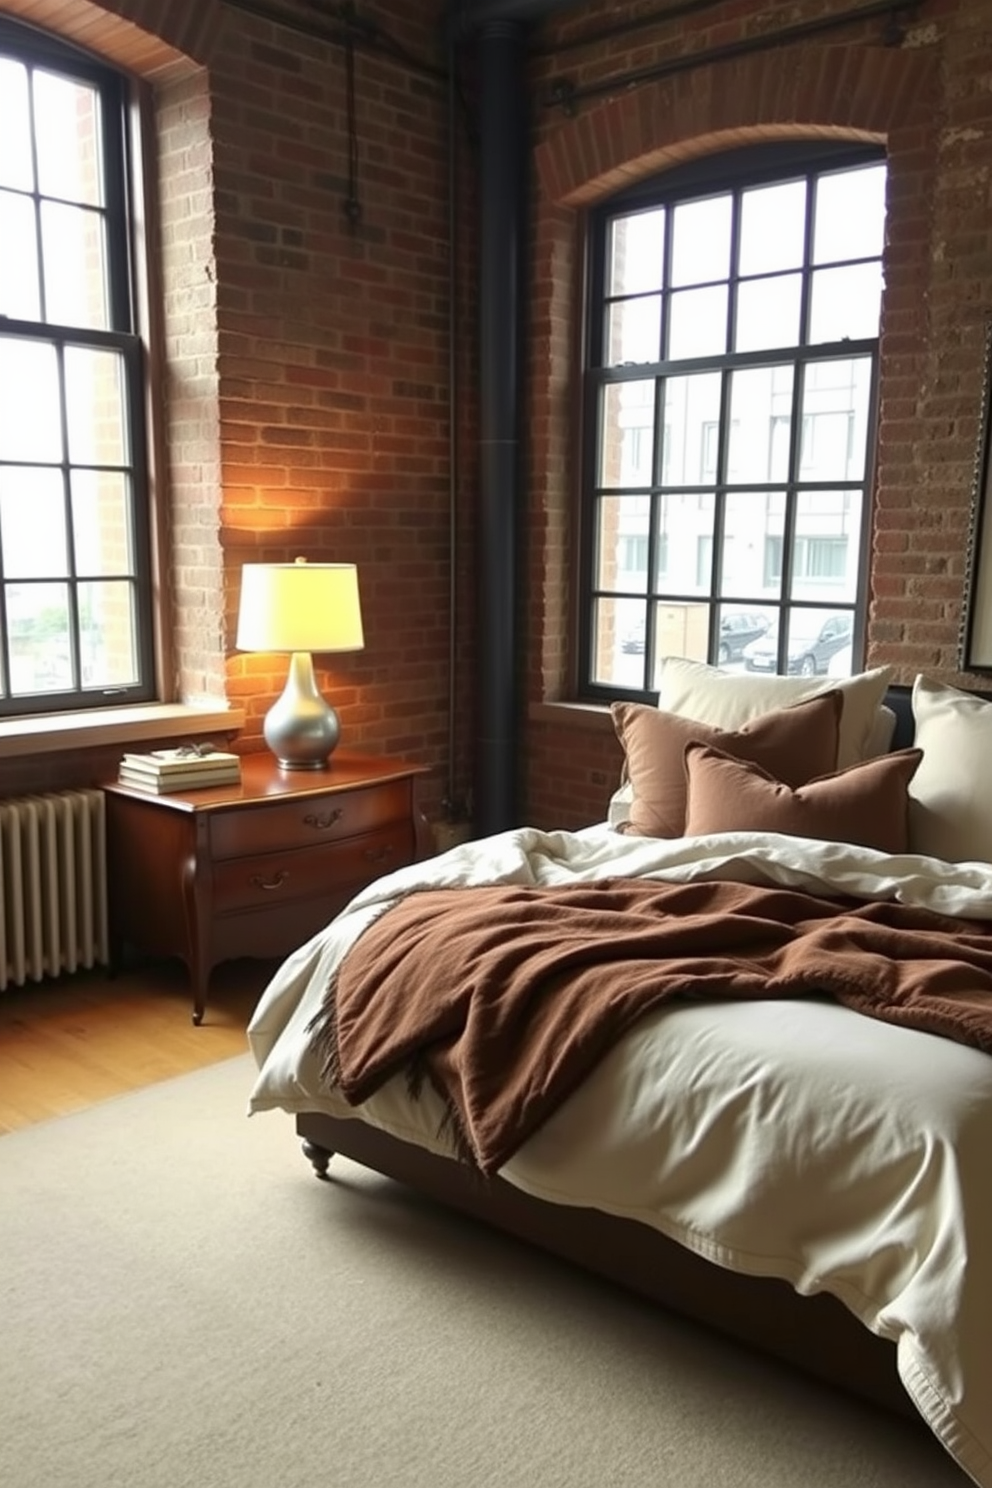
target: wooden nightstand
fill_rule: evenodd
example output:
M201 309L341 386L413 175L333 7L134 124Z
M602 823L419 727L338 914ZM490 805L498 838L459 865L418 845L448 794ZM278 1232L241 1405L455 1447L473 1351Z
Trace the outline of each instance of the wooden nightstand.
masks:
M156 796L116 783L106 785L110 924L112 965L119 965L125 944L147 954L180 957L188 967L192 983L194 1024L202 1022L211 968L234 957L282 957L322 928L358 890L384 873L428 855L429 832L415 804L415 780L426 768L407 761L335 752L326 770L284 771L267 752L244 757L240 784Z

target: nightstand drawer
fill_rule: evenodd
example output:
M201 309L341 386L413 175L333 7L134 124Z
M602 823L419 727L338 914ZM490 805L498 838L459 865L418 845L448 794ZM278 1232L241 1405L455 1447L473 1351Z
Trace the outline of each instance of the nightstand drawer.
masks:
M212 855L214 860L314 847L324 843L368 833L392 823L408 826L411 816L411 787L408 779L379 783L366 787L297 798L290 801L261 805L249 813L241 810L221 811L214 814L210 824Z
M343 894L349 895L377 877L411 861L414 853L413 829L409 821L397 821L384 828L333 845L286 852L276 852L215 862L213 873L213 904L218 915L249 909L262 909L306 898L327 896L329 921Z

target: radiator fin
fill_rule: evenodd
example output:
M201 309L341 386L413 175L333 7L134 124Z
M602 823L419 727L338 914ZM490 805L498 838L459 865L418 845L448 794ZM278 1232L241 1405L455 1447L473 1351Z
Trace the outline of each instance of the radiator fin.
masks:
M108 963L106 836L104 794L96 789L78 789L0 800L0 989Z

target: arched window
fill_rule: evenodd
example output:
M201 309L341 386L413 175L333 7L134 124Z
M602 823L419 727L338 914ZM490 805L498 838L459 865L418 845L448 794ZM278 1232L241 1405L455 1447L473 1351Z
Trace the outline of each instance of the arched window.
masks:
M0 716L26 715L149 700L155 695L142 350L136 327L131 224L127 80L85 54L14 22L0 21L0 661Z
M743 150L671 171L601 205L591 217L582 504L581 692L587 699L651 696L663 656L677 655L741 670L812 674L847 673L861 660L884 241L886 166L881 150L790 145Z

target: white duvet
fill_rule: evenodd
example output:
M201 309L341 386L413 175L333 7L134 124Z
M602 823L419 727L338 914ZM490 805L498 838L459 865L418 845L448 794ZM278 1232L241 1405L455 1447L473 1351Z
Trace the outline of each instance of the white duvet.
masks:
M897 1343L899 1376L923 1417L964 1470L984 1488L992 1486L992 1057L940 1037L884 1024L824 1001L674 1005L647 1015L502 1171L504 1179L541 1198L638 1219L731 1270L784 1278L803 1293L829 1291L874 1332ZM264 994L248 1031L259 1072L249 1110L319 1111L356 1117L440 1153L451 1150L438 1136L442 1106L429 1089L412 1104L399 1077L356 1112L322 1083L304 1031L339 960L369 920L409 887L515 882L551 885L625 876L675 881L728 878L865 898L890 898L949 914L992 920L992 866L887 855L842 845L766 834L731 834L670 842L620 836L603 825L572 834L519 829L463 846L379 880L282 966Z

